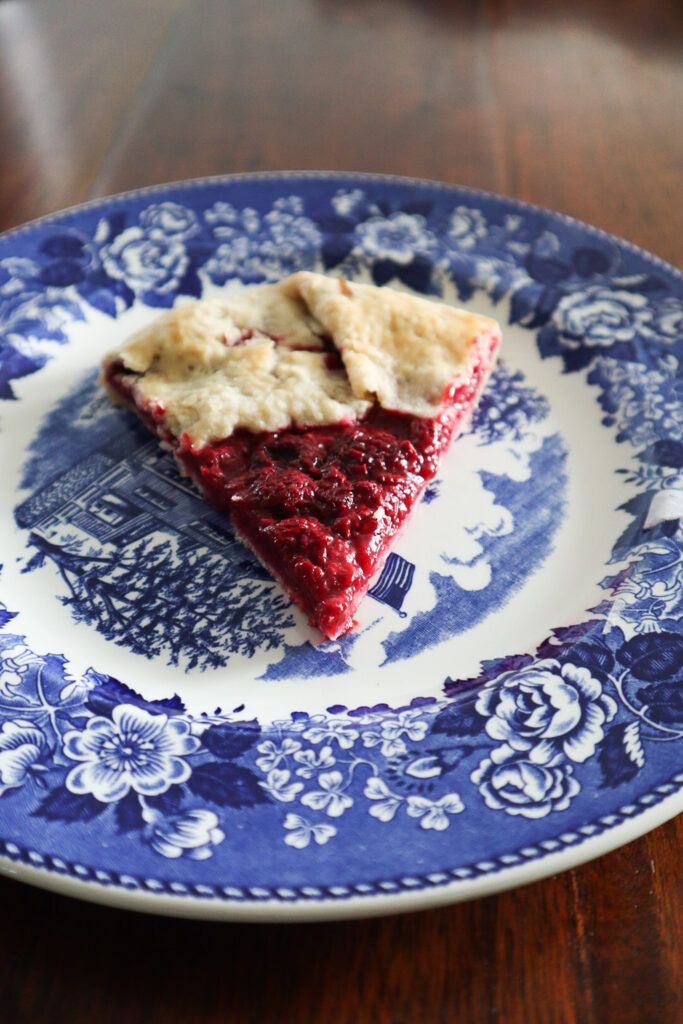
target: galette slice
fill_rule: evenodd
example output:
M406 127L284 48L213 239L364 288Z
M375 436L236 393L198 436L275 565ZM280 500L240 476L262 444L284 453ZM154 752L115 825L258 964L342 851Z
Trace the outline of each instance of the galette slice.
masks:
M302 271L275 284L252 287L220 300L205 300L182 305L162 315L105 358L101 377L112 398L129 406L173 453L182 471L192 477L205 499L227 515L237 533L324 636L334 639L353 627L355 611L437 469L443 453L470 417L491 369L501 337L496 321L414 295Z

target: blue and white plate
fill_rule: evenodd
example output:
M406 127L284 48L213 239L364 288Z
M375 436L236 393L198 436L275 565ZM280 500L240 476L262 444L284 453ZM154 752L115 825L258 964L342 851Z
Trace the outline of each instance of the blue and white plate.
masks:
M564 217L494 196L425 182L342 174L280 174L223 178L166 186L95 202L28 225L0 238L0 869L26 881L102 902L181 915L261 920L357 916L437 905L521 884L597 856L657 825L683 808L683 557L683 407L677 387L683 343L683 279L672 267L626 243ZM498 317L505 329L502 357L469 431L459 439L361 609L358 629L336 642L320 643L300 615L128 412L111 407L95 380L103 353L168 305L274 280L302 268L408 289Z

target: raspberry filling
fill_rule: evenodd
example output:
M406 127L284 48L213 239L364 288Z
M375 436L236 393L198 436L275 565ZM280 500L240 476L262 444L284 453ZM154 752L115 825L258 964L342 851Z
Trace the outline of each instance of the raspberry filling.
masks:
M443 412L434 419L385 410L376 404L361 421L302 427L255 433L239 428L230 437L195 448L186 434L176 439L165 426L163 408L136 401L135 378L119 361L106 367L107 382L159 438L171 443L178 464L195 482L206 500L228 515L238 535L274 575L315 626L332 639L351 628L357 606L428 483L436 473L441 456L470 411L485 374L488 359L478 359L466 381L450 387Z

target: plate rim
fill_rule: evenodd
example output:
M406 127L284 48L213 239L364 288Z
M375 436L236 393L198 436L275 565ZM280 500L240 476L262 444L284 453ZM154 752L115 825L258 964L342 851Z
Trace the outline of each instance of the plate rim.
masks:
M683 775L681 771L676 779L680 784L679 791L664 796L654 807L644 807L640 813L562 850L549 852L524 863L484 874L477 878L457 880L410 890L391 891L329 896L320 901L312 894L295 899L288 897L270 898L262 894L247 900L198 894L171 894L91 879L87 880L40 867L0 854L0 874L26 884L61 895L112 908L179 918L262 924L338 921L412 913L484 898L536 883L603 857L627 845L683 813Z
M198 188L209 185L242 181L290 178L303 180L338 179L366 180L370 182L427 187L463 193L488 200L512 204L530 212L544 214L618 244L664 268L679 278L683 285L683 269L628 239L569 214L546 206L491 190L442 180L379 172L293 169L226 173L176 179L111 193L66 206L40 215L0 232L0 241L63 217L89 211L104 203L113 203L175 189Z

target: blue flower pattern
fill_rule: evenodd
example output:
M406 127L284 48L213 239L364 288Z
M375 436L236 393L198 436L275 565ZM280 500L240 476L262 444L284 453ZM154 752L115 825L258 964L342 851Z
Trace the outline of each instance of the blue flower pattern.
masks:
M634 525L615 545L614 561L629 553L629 568L603 581L604 599L583 623L557 629L535 652L484 664L479 679L444 681L445 697L398 708L341 709L319 716L297 714L266 729L233 713L192 717L177 699L150 703L121 683L92 670L74 677L64 657L35 654L20 636L6 631L14 613L0 609L0 799L30 792L31 813L54 827L98 818L168 861L205 860L217 855L244 810L267 810L280 821L282 844L297 857L336 841L349 821L363 815L391 830L399 820L427 833L457 830L467 809L533 822L568 811L590 779L616 791L646 770L650 744L680 744L683 739L682 541L680 521L667 518L642 532L648 509L659 491L682 487L683 442L678 391L683 307L661 276L625 265L621 249L607 237L575 243L535 211L515 211L467 198L446 211L432 211L429 200L393 205L367 187L337 188L325 214L309 214L299 196L280 197L268 210L219 200L203 211L175 201L148 203L131 224L113 208L97 220L91 233L67 227L42 241L39 252L0 260L0 395L13 398L12 381L40 369L87 304L113 318L138 299L152 306L170 305L177 294L198 295L206 283L268 281L292 270L320 265L345 275L367 274L379 284L392 280L437 296L451 278L464 299L481 289L495 302L508 298L510 320L535 331L541 357L560 357L567 372L584 372L616 440L635 449L640 468L627 470L643 487L628 509ZM499 414L512 432L526 428L518 399L525 382L501 368ZM474 426L495 437L501 426L483 402Z
M70 730L63 737L63 750L67 757L80 763L68 772L65 781L67 790L79 794L91 794L101 802L108 803L120 800L132 790L144 796L157 795L186 780L192 772L185 756L196 751L200 741L191 735L189 724L181 719L170 719L164 714L154 715L134 705L119 704L113 709L110 717L94 716L89 719L84 730Z
M121 832L136 833L155 853L170 859L211 857L229 829L230 815L265 802L282 809L283 842L297 850L330 842L339 832L339 821L354 810L387 825L402 814L423 830L444 831L454 825L472 795L452 790L448 775L461 760L470 762L469 781L489 809L534 820L568 808L581 789L579 769L597 755L604 786L619 786L644 767L647 741L672 742L683 740L683 705L678 697L683 644L676 633L639 633L612 652L602 632L593 646L554 636L546 652L556 654L501 674L504 663L487 666L488 679L446 683L457 700L436 700L394 711L383 709L294 717L263 732L258 724L220 715L195 719L181 709L147 702L115 681L90 677L70 682L51 698L40 683L41 673L54 674L55 666L36 657L0 710L0 796L23 786L33 786L40 801L33 813L52 821L70 822L111 814ZM3 650L2 664L13 674L19 644L14 636Z
M33 773L45 770L42 761L46 753L47 740L43 731L32 724L30 720L16 719L4 722L0 734L0 796L12 788L23 786Z

